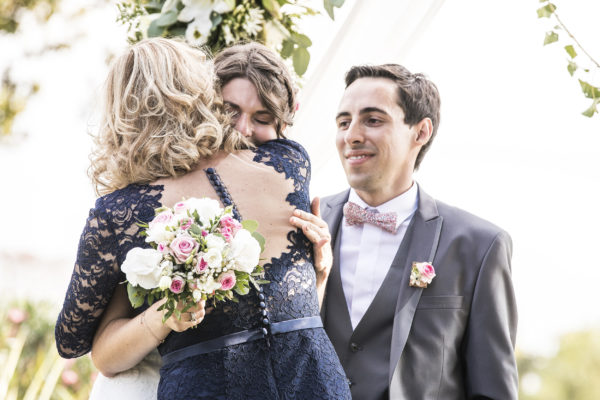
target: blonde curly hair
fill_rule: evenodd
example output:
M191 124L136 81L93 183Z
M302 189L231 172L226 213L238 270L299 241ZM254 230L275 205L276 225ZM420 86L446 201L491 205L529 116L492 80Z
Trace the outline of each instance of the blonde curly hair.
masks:
M134 183L148 183L162 177L175 177L190 171L199 160L210 157L218 150L229 152L250 147L249 142L240 134L231 128L223 109L222 101L215 91L215 75L211 63L207 61L204 53L178 40L159 38L151 38L133 45L113 61L106 81L104 113L98 134L95 138L96 150L90 155L91 163L89 173L98 194L105 194Z

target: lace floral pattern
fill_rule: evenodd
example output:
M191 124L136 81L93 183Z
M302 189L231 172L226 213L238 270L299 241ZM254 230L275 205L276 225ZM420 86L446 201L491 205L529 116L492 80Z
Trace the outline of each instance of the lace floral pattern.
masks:
M351 399L344 372L322 327L290 332L192 357L163 366L158 392L158 398L215 399ZM154 209L160 206L162 186L133 185L99 199L88 220L81 239L77 261L64 305L57 322L56 339L60 354L66 357L77 357L88 352L102 313L109 301L116 286L125 279L119 268L128 250L136 246L147 247L136 222L149 222L154 217ZM234 302L221 303L208 314L198 328L171 334L158 350L163 355L191 344L248 329L259 328L266 313L271 322L319 315L311 245L300 230L291 230L287 236L289 243L286 252L265 265L265 278L271 282L263 286L264 298L254 291ZM294 191L285 198L293 206L306 211L310 209L308 186L310 179L310 163L304 149L294 142L286 140L273 140L255 150L254 161L268 165L294 182ZM227 182L217 179L211 183L221 197L227 190L217 190Z
M131 185L99 198L96 202L95 208L91 209L85 227L81 236L77 254L77 259L63 305L55 327L55 334L58 351L62 357L69 358L82 356L91 350L92 341L101 316L118 284L126 279L119 268L129 250L134 246L149 247L139 234L140 228L135 222L148 222L154 217L154 209L160 205L162 186Z

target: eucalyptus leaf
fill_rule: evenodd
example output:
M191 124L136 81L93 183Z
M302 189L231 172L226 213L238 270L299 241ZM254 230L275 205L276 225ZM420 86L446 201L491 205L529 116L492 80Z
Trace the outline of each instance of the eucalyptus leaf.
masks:
M175 10L170 10L165 13L161 14L159 18L157 18L156 22L157 26L161 27L165 27L169 26L173 24L178 21L177 20L178 12Z
M544 45L547 45L555 42L558 41L559 37L559 36L556 32L552 31L548 32L547 31L544 41Z
M261 248L261 254L264 250L265 248L265 238L259 233L255 231L253 233L252 231L252 236L256 239L259 244Z
M557 7L553 4L552 3L548 3L548 4L538 9L537 12L538 18L549 18L555 11Z
M291 40L287 40L287 39L282 42L282 48L280 52L280 53L283 59L288 58L291 56L294 49L294 42Z
M334 19L334 15L333 4L331 0L324 0L324 4L323 5L329 16L333 21Z
M127 291L130 302L134 308L138 308L144 304L145 292L146 291L142 288L137 286L133 286L130 282L127 285Z
M569 61L567 68L571 76L573 76L575 72L578 68L578 66L575 62L571 61Z
M572 45L568 45L564 47L565 51L568 53L571 58L575 58L577 55L577 53Z
M301 77L306 71L310 60L310 55L307 49L303 47L299 47L294 50L293 55L293 64L295 72Z
M301 47L307 48L311 46L312 42L309 37L303 34L292 32L292 40Z
M148 37L155 37L162 36L164 29L158 25L157 20L153 20L149 25L147 33Z
M243 221L242 222L242 227L252 233L253 232L257 229L259 225L257 221L253 220L245 220Z

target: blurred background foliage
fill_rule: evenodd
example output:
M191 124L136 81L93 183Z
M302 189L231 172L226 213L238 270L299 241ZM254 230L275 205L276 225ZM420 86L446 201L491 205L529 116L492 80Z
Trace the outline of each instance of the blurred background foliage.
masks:
M0 90L0 138L9 135L12 131L14 119L25 107L30 97L38 91L39 87L38 82L17 82L12 79L11 70L11 65L0 66L1 85ZM56 10L60 0L1 0L0 5L0 35L18 35L22 19L30 16L35 18L39 24L43 25L47 23ZM24 54L23 57L38 57L46 51L67 47L66 45L54 46L49 46L34 54Z
M518 364L520 379L520 400L595 400L600 399L600 341L600 328L591 328L587 330L564 334L560 339L559 346L555 355L551 357L544 357L522 354L518 354Z
M64 360L58 356L54 339L54 319L50 319L57 314L56 309L47 303L22 301L9 303L5 301L0 309L0 399L11 400L21 399L30 400L66 399L71 400L87 399L94 379L97 374L88 355L74 360Z

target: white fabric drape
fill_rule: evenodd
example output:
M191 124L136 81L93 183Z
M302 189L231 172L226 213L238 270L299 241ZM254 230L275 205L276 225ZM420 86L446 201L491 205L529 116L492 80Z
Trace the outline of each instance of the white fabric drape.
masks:
M357 0L353 3L347 1L346 6L352 7L345 21L331 41L327 50L320 60L312 60L318 64L310 75L299 95L300 106L290 136L305 146L312 160L313 172L313 192L318 195L330 194L346 186L334 144L335 130L334 118L344 87L344 74L351 66L361 64L401 63L411 48L417 45L420 37L430 24L445 0ZM323 37L315 37L314 41L323 40Z

